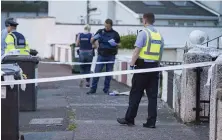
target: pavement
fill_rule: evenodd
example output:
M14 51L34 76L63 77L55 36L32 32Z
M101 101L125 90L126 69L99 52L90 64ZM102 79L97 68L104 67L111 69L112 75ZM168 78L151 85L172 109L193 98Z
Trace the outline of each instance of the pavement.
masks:
M168 108L166 104L160 100L158 100L158 120L156 129L151 129L143 128L142 124L145 120L147 116L147 100L144 96L139 107L138 115L135 122L135 126L131 127L119 125L116 121L116 117L123 117L128 105L128 96L111 96L107 95L102 92L104 78L100 79L98 90L96 94L92 95L88 95L84 94L90 89L79 87L79 80L73 80L57 82L43 83L38 83L38 96L37 102L38 104L37 111L33 112L20 112L20 130L24 135L26 140L137 140L135 139L144 140L208 140L208 133L209 129L208 124L196 125L186 125L179 122L174 117L172 110ZM46 77L65 76L72 75L70 67L65 65L39 64L38 77ZM130 90L130 88L115 81L111 81L111 88L120 92L125 92Z

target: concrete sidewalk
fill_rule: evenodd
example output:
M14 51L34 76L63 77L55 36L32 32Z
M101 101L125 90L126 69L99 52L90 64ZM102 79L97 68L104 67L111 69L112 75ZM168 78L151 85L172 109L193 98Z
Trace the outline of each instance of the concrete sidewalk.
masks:
M101 77L98 90L95 95L88 95L84 94L90 89L84 88L78 88L79 80L75 80L49 83L39 83L38 100L38 110L35 112L20 112L20 129L25 135L26 140L136 140L134 139L144 140L208 140L208 126L203 125L199 126L187 126L178 122L173 116L172 112L164 103L159 100L158 103L158 120L156 129L151 129L143 128L142 124L145 120L147 116L147 101L146 96L142 99L136 120L136 126L132 127L122 126L116 122L116 117L123 117L128 105L128 96L111 96L105 95L102 91L104 79ZM39 77L43 77L64 76L71 75L71 70L66 66L41 64L39 66ZM129 91L129 88L112 80L112 89L115 89L121 92Z

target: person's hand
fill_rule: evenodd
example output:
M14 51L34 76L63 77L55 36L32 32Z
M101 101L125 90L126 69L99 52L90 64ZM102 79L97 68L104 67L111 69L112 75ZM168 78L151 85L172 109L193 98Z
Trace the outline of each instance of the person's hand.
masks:
M24 74L22 74L23 79L27 79L27 76Z
M117 44L114 39L111 39L107 42L109 42L111 46L117 46Z
M79 48L77 51L77 55L81 54L80 53Z
M101 37L100 34L96 34L96 35L92 37L95 39L99 39Z
M135 66L131 66L130 64L130 70L134 70Z
M30 49L30 55L35 56L38 54L38 51L34 50L35 49Z

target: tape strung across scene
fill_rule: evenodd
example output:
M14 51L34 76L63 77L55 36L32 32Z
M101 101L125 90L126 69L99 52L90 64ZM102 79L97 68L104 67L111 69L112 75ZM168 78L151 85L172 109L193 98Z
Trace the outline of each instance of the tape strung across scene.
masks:
M214 62L210 61L212 62L205 62L197 63L187 64L172 66L161 67L145 69L128 70L120 71L106 72L87 74L81 75L65 76L61 77L43 78L35 79L19 80L3 81L2 80L1 85L6 85L23 84L38 83L51 82L60 81L71 80L87 78L98 77L111 76L115 75L132 74L136 73L153 72L162 71L175 70L192 68L210 66L219 62Z
M47 64L59 64L72 65L80 65L93 64L102 64L115 63L114 61L100 62L91 62L87 63L75 62L52 62L40 61L40 63ZM121 61L116 61L119 62Z
M47 64L58 64L62 65L60 64L65 65L72 65L72 66L76 65L80 65L93 64L107 64L119 62L124 62L128 64L131 62L129 61L117 59L114 61L100 62L90 62L86 63L78 62L53 62L41 61L38 63ZM162 63L166 62L171 63L181 63L183 62L178 62L164 61L159 62Z

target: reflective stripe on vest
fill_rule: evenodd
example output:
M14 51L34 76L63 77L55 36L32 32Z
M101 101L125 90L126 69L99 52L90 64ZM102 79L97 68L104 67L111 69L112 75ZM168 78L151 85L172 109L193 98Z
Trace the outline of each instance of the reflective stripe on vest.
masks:
M146 41L146 45L141 49L139 56L139 58L146 60L149 60L160 61L161 59L162 54L161 51L163 48L163 41L161 36L160 33L156 32L152 32L150 29L146 29L144 30L145 32L147 37Z
M8 41L5 51L6 53L17 49L20 50L20 54L23 55L29 55L30 51L29 46L28 46L26 41L23 35L17 32L12 32L7 35L9 35L14 38L13 39L12 41L11 39L9 43Z

